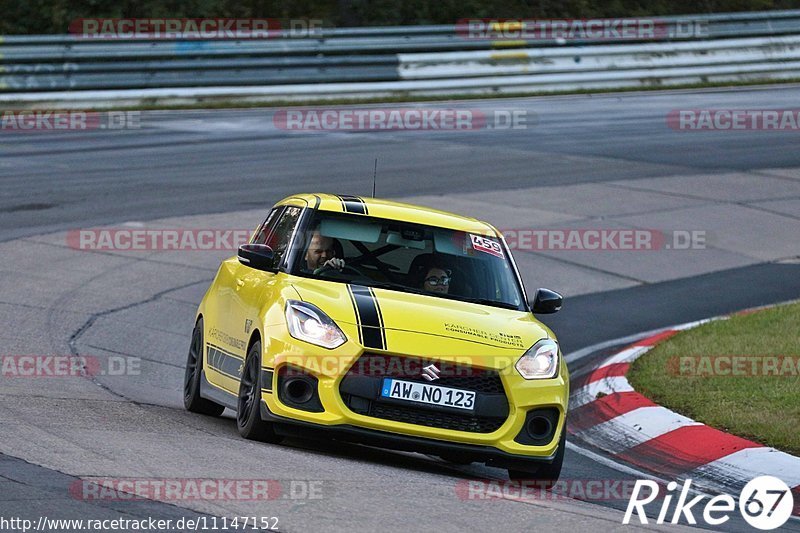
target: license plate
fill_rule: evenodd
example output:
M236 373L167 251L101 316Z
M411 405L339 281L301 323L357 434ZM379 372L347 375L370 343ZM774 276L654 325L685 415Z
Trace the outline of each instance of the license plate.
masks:
M413 402L457 408L467 410L474 410L475 392L434 385L386 378L383 382L381 397L403 400Z

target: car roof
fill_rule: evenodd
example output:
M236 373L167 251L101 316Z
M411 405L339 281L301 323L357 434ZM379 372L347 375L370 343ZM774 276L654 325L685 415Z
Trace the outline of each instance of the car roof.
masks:
M493 226L480 220L426 207L375 198L323 193L303 193L286 197L275 205L296 205L330 212L364 214L378 218L416 223L431 226L486 235L495 235L499 233Z

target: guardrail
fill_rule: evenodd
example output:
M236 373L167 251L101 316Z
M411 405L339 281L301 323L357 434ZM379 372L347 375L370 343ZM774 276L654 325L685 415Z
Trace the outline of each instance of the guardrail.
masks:
M31 36L7 36L0 41L0 102L104 102L129 105L195 99L307 99L399 95L468 94L656 86L703 82L764 80L800 78L800 10L655 18L666 30L660 39L609 43L602 40L517 39L499 40L465 37L463 25L323 29L301 39L284 33L268 39L184 40L144 39L95 39L71 35ZM704 31L688 35L680 30L690 25Z

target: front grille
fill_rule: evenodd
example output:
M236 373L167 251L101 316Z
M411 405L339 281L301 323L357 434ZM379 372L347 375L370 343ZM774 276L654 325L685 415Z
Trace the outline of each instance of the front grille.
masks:
M442 376L440 379L436 380L434 384L446 387L469 390L480 392L498 394L504 394L504 390L500 376L493 372L486 372L482 374L474 376Z
M452 413L442 413L411 407L406 407L373 402L369 415L378 418L437 428L478 433L490 433L500 428L504 422L504 418L483 418L467 415L460 415Z
M440 361L433 361L441 371L439 379L429 383L422 376L422 368L433 362L419 358L391 356L375 354L365 354L354 363L340 384L340 394L345 404L354 412L371 417L430 427L476 433L491 433L500 428L508 417L508 404L501 379L496 371ZM387 377L477 392L475 412L457 412L423 404L398 404L396 400L390 400L380 397L380 386Z
M441 369L440 377L433 384L446 387L462 389L491 394L505 394L501 378L496 371L488 369L482 369L463 364L428 360L414 357L403 357L373 354L363 354L353 365L348 373L357 375L383 378L390 377L411 381L418 381L424 383L430 383L422 377L421 368L433 362Z

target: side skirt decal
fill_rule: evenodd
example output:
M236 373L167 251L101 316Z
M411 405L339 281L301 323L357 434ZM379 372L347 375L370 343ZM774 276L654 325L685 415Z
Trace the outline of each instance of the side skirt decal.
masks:
M230 378L238 381L241 380L242 372L244 361L241 357L231 353L211 343L207 343L207 354L206 363L208 367ZM262 368L261 375L262 391L272 393L273 369Z

